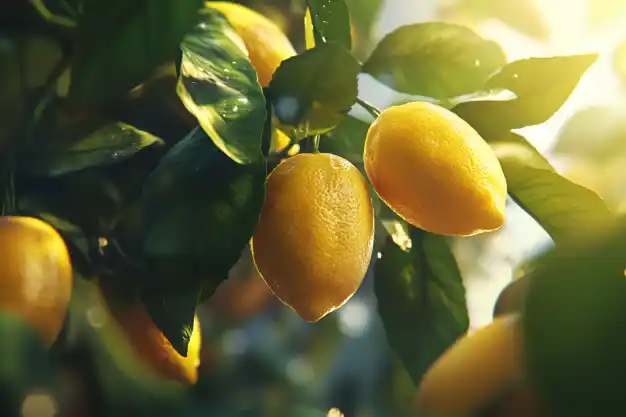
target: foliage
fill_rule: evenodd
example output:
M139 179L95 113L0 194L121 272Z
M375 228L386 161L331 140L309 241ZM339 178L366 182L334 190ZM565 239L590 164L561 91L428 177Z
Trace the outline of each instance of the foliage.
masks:
M240 38L224 16L195 0L110 0L37 0L13 10L10 2L0 4L0 23L10 22L0 33L0 161L3 215L25 214L43 218L57 228L67 242L79 280L70 311L70 324L89 336L101 367L118 366L105 335L84 323L85 311L93 306L92 278L115 281L113 299L144 302L154 321L179 353L185 356L196 307L209 298L239 258L253 234L264 197L264 183L270 167L286 154L266 154L263 141L278 127L307 150L308 145L343 156L361 168L364 142L369 123L347 114L357 102L376 115L376 110L358 98L358 74L366 73L399 92L422 95L446 105L473 126L494 149L504 169L511 197L549 233L558 247L601 225L612 224L613 215L598 195L563 178L528 141L511 130L546 122L563 104L596 58L595 54L526 59L509 63L498 43L461 26L438 22L405 25L386 36L362 65L351 53L350 16L368 19L343 0L308 0L315 46L281 63L267 89L262 89ZM377 218L376 294L388 341L417 385L429 365L470 327L460 271L444 237L406 226L374 196ZM129 379L97 382L102 391L118 384L128 384L128 396L110 403L111 415L138 415L140 402L165 412L164 404L186 398L178 386ZM38 349L25 323L4 314L0 319L0 332L11 331L11 345L3 344L0 366L1 393L23 390L19 384L4 391L16 368L33 370L35 365L21 358L26 349ZM37 53L23 54L26 35L43 37ZM66 337L58 342L60 351L74 349ZM551 315L553 302L542 314ZM589 258L590 266L602 262Z
M409 239L400 247L389 237L381 253L381 258L376 263L376 292L379 303L379 310L389 342L400 357L416 385L419 383L423 374L434 360L469 329L469 320L461 274L446 241L443 237L427 233L412 227Z

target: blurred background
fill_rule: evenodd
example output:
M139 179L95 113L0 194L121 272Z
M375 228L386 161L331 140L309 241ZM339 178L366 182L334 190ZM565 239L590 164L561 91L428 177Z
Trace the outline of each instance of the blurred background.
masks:
M199 389L202 403L185 415L254 416L306 416L309 410L326 410L337 406L346 417L386 416L395 417L414 415L412 407L414 386L386 344L385 336L377 315L371 272L358 293L342 308L315 325L307 324L276 300L256 273L249 254L245 253L216 294L199 312L204 341ZM626 0L345 0L351 8L355 51L361 60L367 57L376 41L399 26L418 22L440 20L469 26L485 37L499 42L511 60L529 57L598 52L600 57L559 112L547 123L519 131L547 156L564 175L600 194L613 209L626 211L626 72ZM516 276L518 267L550 246L550 240L539 226L511 202L506 227L495 233L454 241L454 251L466 279L472 328L491 322L494 303L500 291ZM240 1L277 21L300 51L304 49L303 0L244 0ZM405 98L366 76L360 79L360 95L378 107L384 107ZM104 325L97 309L90 307L86 317L73 317L96 329ZM76 385L85 392L71 394L85 402L99 400L86 393L90 386L88 382ZM116 388L118 395L123 386L115 380L105 378L98 384ZM74 417L85 417L90 414L78 404ZM355 116L367 118L366 114L355 111Z

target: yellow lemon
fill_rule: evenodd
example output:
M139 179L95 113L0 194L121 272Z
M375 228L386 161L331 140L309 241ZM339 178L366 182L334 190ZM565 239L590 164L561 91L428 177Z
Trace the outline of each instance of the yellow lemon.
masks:
M268 177L266 185L266 198L251 245L254 260L260 274L277 297L291 308L304 320L314 322L340 307L357 291L368 268L373 247L374 227L374 211L367 183L358 169L345 159L335 155L323 154L299 154L281 162Z
M493 323L480 329L461 339L439 358L426 373L418 388L417 406L419 410L429 415L444 417L457 417L472 416L487 407L503 393L520 381L523 375L522 346L517 316L502 316L495 319Z
M506 180L498 160L490 147L470 125L449 110L427 102L412 102L391 107L382 112L370 127L367 136L364 151L365 170L376 192L389 207L412 225L433 233L455 236L469 236L498 229L504 224L507 193Z
M197 316L195 317L193 331L189 342L187 355L185 358L177 352L165 336L154 323L143 305L139 304L115 313L113 315L126 336L133 349L145 364L157 374L164 378L190 384L196 383L198 379L198 373L197 369L200 363L200 354L202 339L200 324Z

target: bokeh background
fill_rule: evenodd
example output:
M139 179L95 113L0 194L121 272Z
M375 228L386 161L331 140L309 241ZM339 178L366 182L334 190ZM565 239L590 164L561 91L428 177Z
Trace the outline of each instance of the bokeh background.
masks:
M545 124L519 130L569 178L597 192L616 210L626 208L626 21L626 0L350 0L357 50L361 58L366 57L377 40L401 25L425 21L440 20L469 26L483 36L499 42L511 60L534 56L548 56L594 52L601 54L562 109ZM306 325L290 311L272 300L262 301L267 292L249 264L243 264L236 280L224 284L221 293L234 292L237 296L219 299L219 294L207 309L205 324L208 344L213 351L215 367L211 370L217 379L232 382L223 398L233 415L254 409L268 416L288 415L293 406L304 405L322 409L337 407L348 417L415 415L412 409L413 385L389 349L377 314L370 273L361 289L342 309L316 325ZM550 238L530 217L511 202L507 226L498 232L476 238L455 240L454 251L465 275L472 328L491 322L494 303L500 291L514 278L519 267L550 246ZM297 0L252 0L245 3L272 16L276 15L296 45L303 46L302 2ZM365 75L360 80L360 94L379 108L407 99ZM358 117L368 118L365 113L355 112Z
M414 386L387 345L377 313L370 272L361 289L345 306L315 325L307 324L276 300L256 273L248 252L244 254L216 294L199 312L204 338L199 394L202 400L184 415L235 417L240 416L270 417L321 416L312 412L337 407L348 417L386 416L397 417L413 415ZM565 176L599 193L614 210L626 210L626 13L626 0L346 0L351 9L356 52L361 59L367 57L376 41L399 26L424 21L440 20L469 26L482 35L500 43L511 61L528 57L598 52L600 57L559 112L546 123L519 131L550 159ZM453 248L466 282L472 328L491 322L494 303L500 291L515 277L520 266L550 246L550 239L534 221L511 202L506 226L498 232L467 239L455 239ZM83 403L103 401L103 385L122 401L130 395L112 375L91 384L83 371L95 361L79 362L81 341L77 340L70 367L66 378L83 378L68 395L78 401L74 417L87 417ZM303 0L241 0L245 4L276 20L300 50L304 48ZM365 75L360 80L360 95L380 108L407 99ZM71 317L76 321L97 329L106 325L102 311L85 296L84 315ZM132 372L131 364L104 365L111 373ZM366 118L366 114L355 111L355 116Z

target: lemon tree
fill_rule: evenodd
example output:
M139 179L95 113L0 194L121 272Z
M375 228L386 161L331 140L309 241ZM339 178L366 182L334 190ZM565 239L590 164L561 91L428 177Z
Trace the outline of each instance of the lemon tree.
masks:
M197 308L211 298L250 244L255 267L274 295L306 321L317 322L339 309L358 291L367 271L373 268L378 308L388 342L419 391L421 404L453 407L458 416L512 407L528 398L563 415L591 415L598 403L623 411L624 360L619 351L623 322L624 234L604 238L620 221L597 194L562 177L543 155L514 130L547 122L561 107L598 55L530 57L511 62L497 42L456 23L426 22L402 26L367 48L355 48L354 33L369 36L379 1L303 0L301 27L307 44L296 48L275 22L255 10L231 2L92 0L41 0L0 4L0 376L0 397L10 413L36 388L53 397L62 395L56 373L76 356L93 377L89 385L102 415L193 415L202 343ZM556 247L534 270L517 299L506 303L516 314L514 326L496 324L479 335L465 337L470 328L464 280L450 245L452 239L497 231L507 223L507 205L515 203L548 232ZM359 92L358 78L366 74L395 91L422 98L382 109L369 104ZM481 380L481 392L458 385ZM497 375L494 357L509 366ZM507 349L525 349L524 361ZM359 106L369 117L350 112Z

